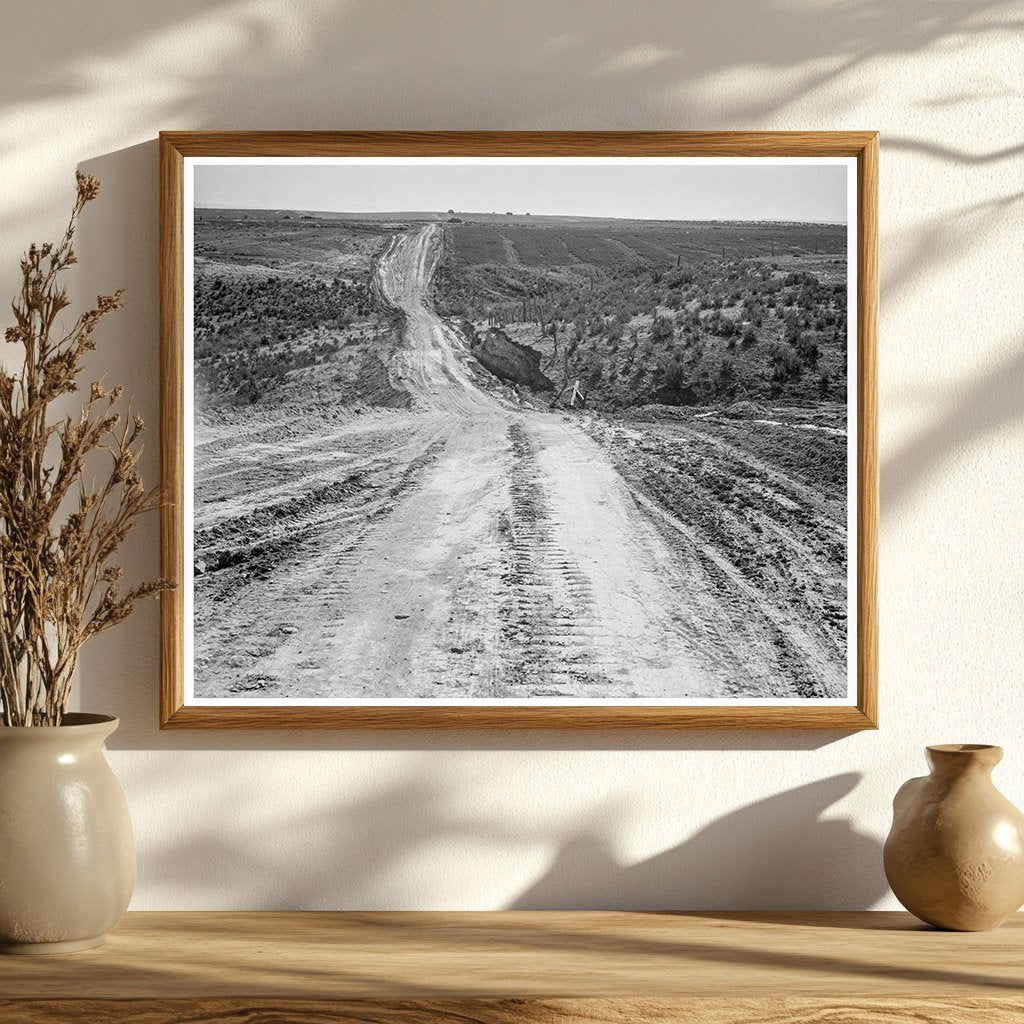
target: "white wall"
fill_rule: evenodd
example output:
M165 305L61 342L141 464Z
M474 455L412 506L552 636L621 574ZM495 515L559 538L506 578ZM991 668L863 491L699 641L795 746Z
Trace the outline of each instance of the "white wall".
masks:
M157 609L151 605L94 645L84 658L82 706L122 716L109 756L131 799L140 850L136 908L860 907L890 906L879 855L896 786L922 769L926 742L986 740L1008 748L999 784L1024 805L1024 582L1020 515L1024 505L1024 337L1021 294L1022 174L1019 4L980 1L664 0L653 2L330 0L98 0L82 5L50 0L6 0L0 50L0 296L14 293L17 254L31 241L55 237L71 198L76 164L100 176L105 191L82 225L79 299L126 285L128 307L105 324L95 367L126 384L155 428L158 411L156 132L160 129L619 128L879 129L882 133L880 390L883 492L881 543L881 731L868 734L529 734L161 733L157 728ZM132 539L129 567L142 575L157 571L156 521ZM144 468L155 481L155 430Z

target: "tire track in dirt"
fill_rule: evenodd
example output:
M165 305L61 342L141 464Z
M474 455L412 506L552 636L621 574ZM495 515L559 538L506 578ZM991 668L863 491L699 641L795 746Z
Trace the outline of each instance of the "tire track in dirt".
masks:
M229 622L213 614L196 633L195 658L195 696L215 696L223 690L232 693L259 691L262 697L290 691L295 678L305 672L322 669L318 642L348 593L364 545L445 446L445 438L431 442L425 451L400 467L395 480L386 488L347 487L338 492L339 501L312 502L304 512L302 529L294 522L280 536L254 542L219 569L196 578L197 605L230 601L233 609ZM247 637L243 652L239 652L237 639L240 633Z
M714 638L710 627L704 635L724 651L728 637L728 648L737 649L734 623L742 617L748 625L757 625L741 648L748 656L761 649L760 672L757 658L749 658L749 669L753 678L763 675L763 666L775 667L779 662L796 681L797 692L804 697L820 697L828 695L820 680L832 677L834 665L830 653L791 616L764 599L764 595L746 581L727 559L699 540L694 530L634 487L633 492L639 504L656 520L675 532L688 550L688 557L705 561L704 574L713 582L720 581L719 613L716 617L710 607L704 625L711 627L720 612L732 604L733 612L723 624L724 630Z
M638 504L674 550L677 563L689 565L685 587L692 606L699 608L704 648L730 653L744 668L738 688L727 682L729 692L752 694L778 692L780 678L787 681L795 697L834 697L844 692L846 681L845 642L846 627L845 530L839 526L841 498L819 494L812 504L806 484L761 459L711 435L703 417L699 431L680 423L650 427L638 423L627 426L591 422L588 427L611 457ZM766 450L772 443L759 435L755 440ZM817 513L827 503L828 515Z
M555 539L550 504L541 484L535 453L520 421L508 426L511 453L510 504L502 525L507 544L507 565L502 575L505 597L500 609L502 637L509 681L513 691L529 697L579 696L581 687L608 684L602 661L590 639L600 631L596 603L590 581L570 555Z
M726 458L746 466L764 479L768 484L796 500L800 505L813 510L816 516L835 527L846 531L845 518L836 507L815 489L779 471L764 460L717 435L709 428L713 421L705 419L701 425L708 424L702 429L683 424L677 427L681 435L687 434L708 445L712 445L720 449Z
M245 558L259 550L269 538L287 536L293 539L321 522L327 510L339 516L369 514L386 499L392 476L403 466L414 463L442 432L440 428L431 431L418 431L412 439L389 447L378 437L378 454L338 453L338 458L295 458L295 450L271 470L261 467L261 475L272 479L256 486L251 467L243 469L242 496L234 493L238 488L209 487L211 483L222 484L223 477L203 475L202 484L209 493L223 492L235 500L226 500L203 517L210 525L195 529L196 571L202 573Z

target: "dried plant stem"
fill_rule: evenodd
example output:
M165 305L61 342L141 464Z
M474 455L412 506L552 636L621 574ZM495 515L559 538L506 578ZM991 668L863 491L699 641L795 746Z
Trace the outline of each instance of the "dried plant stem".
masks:
M78 391L83 356L94 349L93 332L100 320L121 305L121 292L98 297L96 306L80 315L68 331L57 328L58 316L71 303L58 275L76 262L73 244L78 218L87 203L97 196L100 184L91 176L78 174L76 203L61 243L31 246L21 263L22 287L11 305L16 324L5 331L6 341L24 348L21 372L12 375L0 370L0 705L4 725L58 725L67 708L79 650L89 639L128 616L137 601L170 585L155 579L120 592L121 568L109 562L139 516L157 505L157 491L146 491L137 471L143 420L128 409L124 416L114 410L124 391L119 385L108 393L100 381L94 381L80 415L50 422L48 414L55 400ZM84 485L84 462L92 454L109 457L109 473L101 487Z

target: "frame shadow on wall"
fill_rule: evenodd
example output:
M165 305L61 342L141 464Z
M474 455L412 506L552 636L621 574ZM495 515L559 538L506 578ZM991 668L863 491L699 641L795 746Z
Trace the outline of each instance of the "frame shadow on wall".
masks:
M80 665L81 707L118 713L122 725L109 741L111 749L289 749L512 750L604 749L727 750L815 749L849 737L850 733L817 731L584 731L430 732L262 731L258 734L241 730L161 731L158 727L159 669L159 615L156 601L140 606L131 618L83 648ZM80 228L78 277L73 295L78 299L126 287L125 308L104 323L89 370L111 384L123 380L151 427L142 465L144 480L158 479L159 341L158 294L157 143L155 139L82 162L81 170L97 175L104 187L100 200L89 208ZM939 402L936 418L881 461L881 514L912 499L950 457L949 438L955 432L963 445L1019 423L1024 413L1019 397L1024 375L1024 353L1008 344L1010 355L954 396L954 402ZM156 513L137 527L125 546L123 562L130 580L158 575L159 525ZM930 252L946 250L931 237L926 251L914 246L883 278L883 303L894 278L901 282L926 270ZM1024 199L1016 193L986 205L980 213L997 217Z

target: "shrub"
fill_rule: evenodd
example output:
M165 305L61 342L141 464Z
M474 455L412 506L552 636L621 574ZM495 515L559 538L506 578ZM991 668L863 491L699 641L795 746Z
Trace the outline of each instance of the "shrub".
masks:
M780 385L800 377L802 370L802 363L794 349L787 344L772 343L769 353L770 378L773 384Z
M655 315L650 331L651 337L656 340L663 341L673 337L674 331L673 324L665 317L661 315Z

